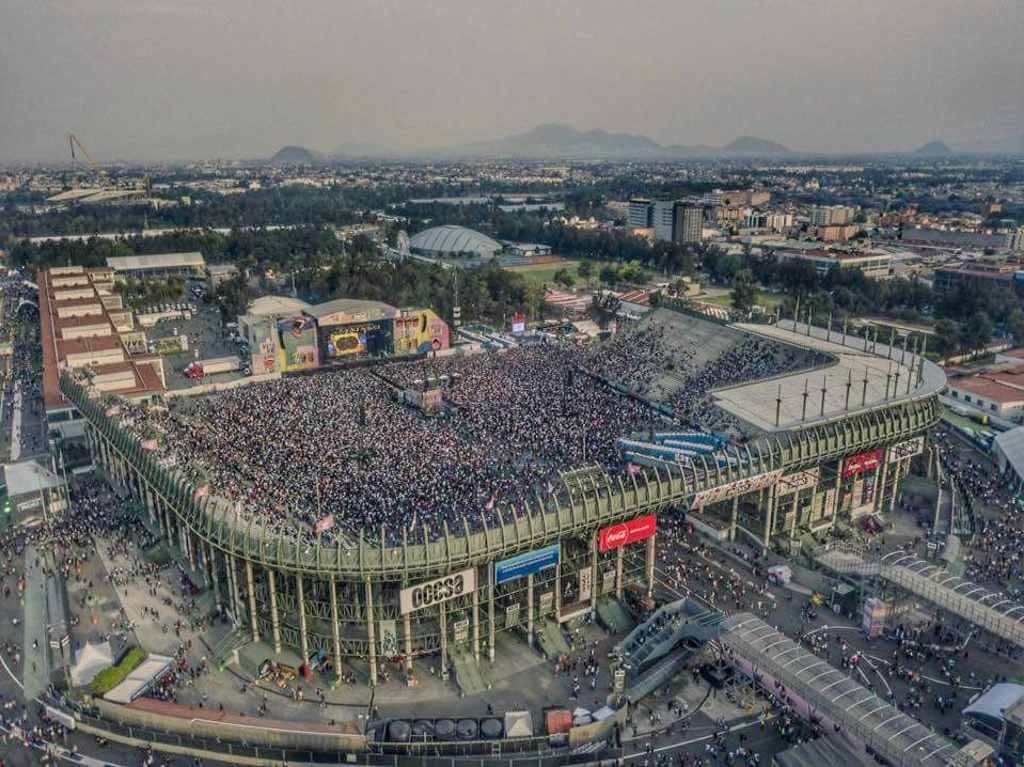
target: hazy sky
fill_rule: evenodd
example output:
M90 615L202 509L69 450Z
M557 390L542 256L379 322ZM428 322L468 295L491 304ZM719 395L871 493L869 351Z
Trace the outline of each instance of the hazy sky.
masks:
M548 121L643 134L663 143L727 143L740 134L756 135L812 152L908 149L934 138L962 144L986 136L997 138L1024 132L1024 3L1019 0L613 0L409 0L0 0L0 159L59 160L68 155L63 135L73 130L98 159L268 155L287 142L327 151L347 142L372 142L404 149L443 146L510 135Z

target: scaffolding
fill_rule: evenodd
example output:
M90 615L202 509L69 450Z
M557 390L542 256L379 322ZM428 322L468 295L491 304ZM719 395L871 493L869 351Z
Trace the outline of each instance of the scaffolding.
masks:
M922 723L894 707L838 669L750 613L742 613L726 618L721 643L736 658L744 660L750 666L752 675L768 676L808 704L812 712L832 725L838 725L844 733L897 767L939 767L962 764L962 757L954 744Z

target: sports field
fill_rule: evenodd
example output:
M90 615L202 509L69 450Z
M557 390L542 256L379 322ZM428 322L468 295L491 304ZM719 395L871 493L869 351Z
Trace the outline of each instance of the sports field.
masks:
M575 287L585 287L585 281L578 274L578 269L581 262L577 260L564 260L559 262L542 264L504 267L509 271L520 274L529 282L537 285L548 284L554 287L554 275L561 269L566 269L576 280ZM609 262L591 261L592 269L590 280L593 284L597 284L600 270Z

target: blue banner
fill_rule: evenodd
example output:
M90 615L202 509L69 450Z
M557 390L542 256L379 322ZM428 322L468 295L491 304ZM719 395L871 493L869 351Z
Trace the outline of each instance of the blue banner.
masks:
M557 543L544 548L528 552L495 563L495 571L496 583L500 585L509 581L535 574L558 564L560 560L560 544Z

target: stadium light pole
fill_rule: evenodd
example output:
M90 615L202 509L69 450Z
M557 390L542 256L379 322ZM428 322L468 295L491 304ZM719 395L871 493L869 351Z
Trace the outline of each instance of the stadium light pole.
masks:
M781 382L778 386L778 391L776 401L776 405L775 424L777 428L780 423L781 401L782 403L781 392Z
M866 365L864 369L864 374L862 394L862 406L866 404L866 395L868 384L868 368Z
M842 346L846 347L847 337L848 321L848 317L844 317L843 324L842 336L841 341Z
M925 335L922 340L922 347L919 355L918 364L918 381L919 383L923 381L923 364L925 360L924 356L927 350L927 335Z
M828 323L827 330L826 341L831 342L831 333L833 317L833 313L831 311L828 316Z
M805 421L806 417L807 399L808 399L809 393L808 379L805 379L805 387L802 396L803 399L801 421Z
M823 385L821 391L821 400L820 415L824 416L825 409L825 405L827 389L827 376L823 376Z
M846 384L846 391L845 398L844 411L848 411L849 409L850 392L852 385L852 368L848 372L848 380ZM845 333L844 338L845 340Z

